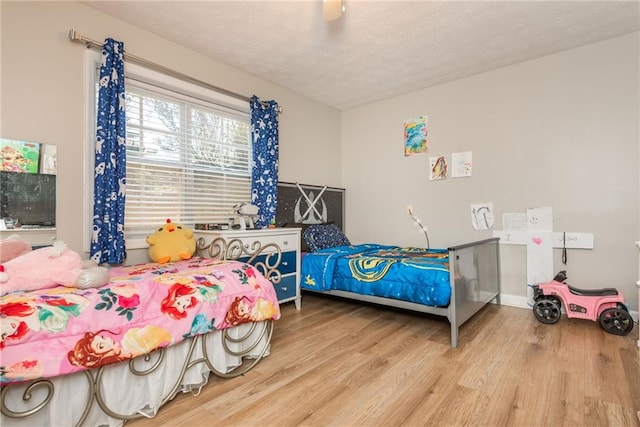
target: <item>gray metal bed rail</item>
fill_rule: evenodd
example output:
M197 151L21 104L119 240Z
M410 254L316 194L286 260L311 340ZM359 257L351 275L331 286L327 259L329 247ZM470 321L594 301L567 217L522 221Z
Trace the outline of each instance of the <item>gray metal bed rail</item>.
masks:
M451 347L456 348L458 344L459 327L473 316L485 306L495 299L498 305L500 301L500 279L499 238L488 238L488 239L471 242L449 247L451 296L449 305L445 307L435 307L383 297L364 295L341 290L319 291L304 289L305 292L310 292L336 296L344 298L446 317L450 321L451 333Z
M500 304L500 278L499 237L487 239L455 246L448 248L450 257L450 273L451 295L450 303L447 309L447 317L451 324L451 339L452 347L457 347L459 327L495 298L497 304Z

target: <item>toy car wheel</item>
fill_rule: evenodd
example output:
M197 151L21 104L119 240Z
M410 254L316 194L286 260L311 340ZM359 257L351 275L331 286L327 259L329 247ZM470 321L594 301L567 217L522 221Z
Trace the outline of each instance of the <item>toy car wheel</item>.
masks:
M559 297L550 295L545 297L553 301L557 304L560 309L562 309L562 303L560 298Z
M543 323L548 324L552 324L556 323L560 319L561 313L560 305L553 299L543 298L536 301L533 307L533 313L537 320Z
M599 317L600 325L608 332L617 335L626 335L632 331L634 323L633 319L627 311L619 308L610 308L604 310Z

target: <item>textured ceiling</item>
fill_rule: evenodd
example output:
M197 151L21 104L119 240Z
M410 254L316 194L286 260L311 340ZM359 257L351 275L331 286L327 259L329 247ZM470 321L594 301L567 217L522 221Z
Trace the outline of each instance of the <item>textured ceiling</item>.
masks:
M345 109L421 89L501 67L640 30L640 1L407 1L345 0L346 12L339 20L328 22L322 20L322 0L278 1L269 0L257 1L237 0L233 1L88 1L84 4L249 73L336 108ZM139 51L132 54L143 56Z

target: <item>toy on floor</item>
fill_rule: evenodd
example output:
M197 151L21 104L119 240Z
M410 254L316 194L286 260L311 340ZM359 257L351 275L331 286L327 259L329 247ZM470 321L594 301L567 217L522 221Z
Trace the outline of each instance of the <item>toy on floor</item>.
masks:
M607 332L617 335L627 335L634 328L634 322L625 304L624 297L614 288L608 288L588 290L578 289L564 283L567 277L564 270L558 273L551 282L533 286L535 302L533 308L534 315L538 321L548 324L555 324L560 318L563 304L568 318L577 318L598 321Z
M147 237L146 241L149 245L148 253L151 260L161 264L183 260L187 260L191 258L195 252L196 246L193 230L180 224L174 223L168 218L166 224L155 231L153 235Z

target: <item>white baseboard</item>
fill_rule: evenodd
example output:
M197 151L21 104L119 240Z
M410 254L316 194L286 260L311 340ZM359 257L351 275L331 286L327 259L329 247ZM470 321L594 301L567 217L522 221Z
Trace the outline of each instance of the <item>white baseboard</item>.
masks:
M504 294L500 294L500 301L502 305L513 306L511 307L527 308L531 309L532 307L528 305L526 296L520 296Z
M503 305L522 308L527 308L531 309L532 307L528 304L526 296L520 296L504 294L501 294L500 297L501 304ZM639 316L639 312L637 311L630 310L629 313L631 315L635 322L638 322ZM495 303L495 300L492 302Z

